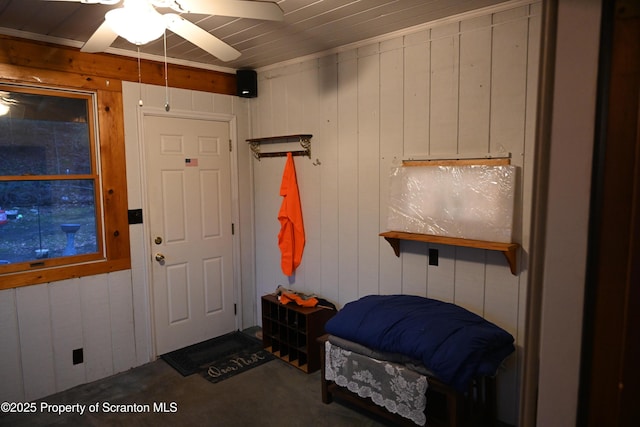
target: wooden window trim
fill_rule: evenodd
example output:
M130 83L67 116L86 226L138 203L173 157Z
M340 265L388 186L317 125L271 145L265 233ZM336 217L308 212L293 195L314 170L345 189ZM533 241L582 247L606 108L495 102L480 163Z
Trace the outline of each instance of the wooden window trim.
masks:
M99 140L98 148L101 173L102 196L100 202L104 213L103 220L105 253L103 259L63 266L48 267L0 275L0 289L6 289L112 272L131 268L129 225L128 226L127 186L125 164L124 123L121 81L103 79L78 79L77 76L59 72L48 72L44 70L27 70L23 67L12 66L4 69L13 71L13 74L3 73L2 83L34 83L23 78L24 75L38 76L39 86L75 90L81 89L94 92L97 106L97 124ZM81 87L72 83L82 81Z

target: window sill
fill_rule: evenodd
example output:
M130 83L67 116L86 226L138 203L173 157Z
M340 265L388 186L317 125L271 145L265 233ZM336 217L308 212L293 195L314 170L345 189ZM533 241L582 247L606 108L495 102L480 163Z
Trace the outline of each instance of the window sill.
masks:
M45 283L62 280L106 273L130 269L131 263L129 258L114 260L104 260L88 263L72 265L61 267L44 268L26 272L24 271L0 275L1 282L0 286L0 290Z

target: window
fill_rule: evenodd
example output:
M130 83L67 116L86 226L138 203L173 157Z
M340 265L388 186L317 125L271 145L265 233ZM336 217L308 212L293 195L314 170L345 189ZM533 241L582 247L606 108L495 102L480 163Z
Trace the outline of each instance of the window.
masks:
M101 203L101 191L96 133L94 95L89 93L7 85L0 85L0 274L21 272L105 260Z

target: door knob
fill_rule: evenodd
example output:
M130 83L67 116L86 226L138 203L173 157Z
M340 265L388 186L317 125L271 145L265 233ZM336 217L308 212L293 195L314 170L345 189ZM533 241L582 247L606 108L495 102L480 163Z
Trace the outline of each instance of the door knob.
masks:
M162 263L165 259L164 255L160 253L157 253L155 256L156 261Z

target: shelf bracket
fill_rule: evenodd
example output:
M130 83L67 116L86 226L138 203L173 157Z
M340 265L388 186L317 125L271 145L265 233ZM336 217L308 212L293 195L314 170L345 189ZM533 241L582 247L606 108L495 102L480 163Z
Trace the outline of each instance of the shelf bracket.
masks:
M513 247L506 250L502 251L510 267L510 270L513 275L517 275L517 262L516 264L517 255L516 253L517 247Z
M255 141L248 140L250 147L251 150L255 158L259 160L261 156L260 149L260 143Z
M401 256L400 255L400 239L391 237L383 236L384 238L390 245L393 249L396 256L397 257Z

